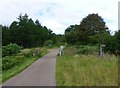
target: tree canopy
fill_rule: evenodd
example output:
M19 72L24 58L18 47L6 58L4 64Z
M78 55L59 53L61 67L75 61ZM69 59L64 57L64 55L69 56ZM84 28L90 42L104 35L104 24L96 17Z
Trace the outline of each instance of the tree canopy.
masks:
M99 45L103 44L106 45L105 48L105 52L113 53L116 54L120 54L120 30L115 33L115 35L111 35L110 32L109 28L107 27L105 22L104 21L102 17L97 14L93 14L95 13L91 14L90 14L84 18L82 20L79 25L70 25L65 31L65 38L67 43L70 44L76 44L89 45L87 44L97 45L95 44Z
M43 46L47 41L49 44L49 41L55 44L56 45L67 44L64 42L67 42L69 44L79 44L85 45L90 44L97 45L95 44L99 45L103 44L106 45L105 50L107 52L115 53L119 53L120 55L120 30L115 33L116 34L112 36L110 33L109 29L104 21L102 17L97 14L92 13L87 16L83 18L79 25L78 24L72 25L71 25L65 30L65 34L61 35L56 35L52 30L47 28L46 26L42 26L39 21L40 20L36 20L35 22L26 14L24 15L20 14L18 18L17 17L18 21L13 21L10 26L11 27L6 26L2 26L2 44L3 46L7 45L11 43L15 43L25 48L28 47L32 47Z
M3 26L2 27L2 40L3 40L2 44L5 45L12 43L15 43L21 46L25 47L29 47L42 46L46 40L48 40L52 39L53 35L53 34L52 30L47 28L48 27L43 26L42 27L39 21L40 20L37 20L34 22L31 17L30 19L29 16L26 14L22 16L22 14L19 15L18 21L13 21L10 26L11 27Z
M96 14L92 13L94 14L89 14L87 17L83 18L83 19L79 25L72 25L65 30L65 32L66 38L68 43L73 43L71 42L82 44L95 43L99 43L103 44L104 42L104 38L103 34L104 34L108 33L106 34L110 35L110 33L107 26L105 24L104 20L97 14Z

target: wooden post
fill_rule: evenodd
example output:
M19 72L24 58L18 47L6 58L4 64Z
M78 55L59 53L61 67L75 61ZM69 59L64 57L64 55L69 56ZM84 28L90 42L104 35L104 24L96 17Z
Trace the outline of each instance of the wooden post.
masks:
M60 49L59 54L61 57L62 53L62 50Z
M98 57L99 53L100 52L96 52L96 57Z
M104 54L104 52L102 48L106 46L105 45L101 45L100 48L100 55L103 60Z
M103 58L102 47L101 45L100 47L100 55L103 60Z
M108 52L108 58L110 61L110 54Z

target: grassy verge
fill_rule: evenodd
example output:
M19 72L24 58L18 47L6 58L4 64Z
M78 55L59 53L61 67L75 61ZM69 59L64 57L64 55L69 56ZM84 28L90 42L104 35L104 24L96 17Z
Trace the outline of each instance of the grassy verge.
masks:
M98 58L96 56L90 55L74 55L71 54L67 55L63 55L62 57L58 57L57 59L56 68L56 74L57 86L117 86L118 84L118 61L117 57L113 56L110 57L110 60L107 59L107 55L104 59Z
M2 82L2 63L1 65L2 60L0 58L0 85Z
M2 50L0 46L0 85L2 82Z
M22 71L32 64L34 62L40 58L41 57L48 53L49 52L45 49L41 49L41 53L40 57L36 56L31 56L27 57L23 56L12 56L6 57L12 59L12 58L17 59L22 59L23 60L22 63L21 63L18 65L16 65L12 68L2 72L2 82L4 82L10 78L14 76ZM21 52L26 52L30 50L28 49L26 49Z

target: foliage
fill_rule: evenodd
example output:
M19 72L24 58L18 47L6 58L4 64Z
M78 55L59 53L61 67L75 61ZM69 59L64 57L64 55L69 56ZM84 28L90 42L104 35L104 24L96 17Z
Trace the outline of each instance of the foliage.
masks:
M0 85L2 82L2 49L0 45Z
M103 18L97 14L93 14L95 13L91 14L90 14L84 18L83 19L80 23L79 25L70 25L65 31L65 38L67 43L73 45L96 45L96 44L100 46L101 45L106 45L104 49L106 53L112 53L110 54L120 55L120 30L115 33L115 35L111 35L109 30L105 23ZM92 49L88 49L88 47L85 47L80 49L79 48L78 53L84 53L85 55L85 52L90 52L88 51Z
M76 30L80 29L79 28L79 25L71 25L65 30L65 34L66 42L70 44L75 44L77 41L77 35Z
M72 25L65 30L65 35L67 43L72 44L77 44L75 43L79 44L77 43L82 44L92 44L90 43L94 44L98 43L103 44L104 42L103 43L104 37L104 33L107 32L109 33L108 27L106 27L104 20L97 14L92 13L94 14L89 14L87 17L83 18L83 19L80 24L81 25Z
M53 45L55 46L59 46L58 47L62 45L64 45L65 41L65 37L64 34L56 34L58 35L54 34L51 40L53 41Z
M67 48L65 48L64 52L65 56L66 54L69 55L73 55L78 54L76 55L81 54L86 54L84 55L93 54L97 54L95 53L99 51L99 49L98 45L93 45L95 46L89 45L71 45L73 46L69 45L71 46L67 46Z
M90 46L86 45L88 46L80 45L82 46L76 47L77 49L77 54L86 54L86 55L90 54L94 54L98 51L99 51L98 47L96 46Z
M23 55L25 57L30 57L34 56L41 57L42 56L41 53L41 49L38 49L35 48L31 49L27 51L23 51L18 55Z
M33 57L39 58L45 54L47 53L46 50L47 49L35 48L31 48L33 49L29 49L25 50L27 49L21 51L20 53L15 56L7 56L2 58L2 67L3 71L10 69L13 67L17 66L23 62L26 58L30 58ZM43 53L44 53L44 54L43 55Z
M119 31L115 33L116 44L116 48L117 52L116 50L117 54L119 54L120 56L120 29Z
M13 21L10 26L11 27L2 26L2 35L3 45L6 45L10 43L15 43L19 45L25 47L23 48L30 47L43 46L44 42L49 39L53 39L52 38L54 34L53 35L52 30L47 28L48 27L42 26L41 25L37 19L35 22L30 18L29 18L27 14L26 13L23 17L21 13L18 19L18 21Z
M68 44L65 42L59 42L55 45L58 47L62 46L66 46Z
M8 56L10 57L6 57L2 59L2 70L5 71L14 67L17 65L20 65L18 64L22 63L22 60L23 62L25 58L21 57L23 58L14 56Z
M21 50L21 52L15 56L7 56L2 58L2 80L3 82L10 78L19 73L29 66L34 62L40 58L41 57L48 53L47 49L45 48L34 48L30 49L25 49ZM31 53L31 54L27 56L26 57L25 52L26 54ZM35 54L36 50L38 52L40 52Z
M53 45L53 41L52 40L48 40L44 42L44 45L47 46L51 47Z
M116 55L120 55L120 30L116 32L113 36L109 36L105 41L105 46L106 44L105 51L106 52L111 53Z
M20 52L21 47L16 44L10 44L6 46L2 46L2 55L3 57L8 56L15 55Z

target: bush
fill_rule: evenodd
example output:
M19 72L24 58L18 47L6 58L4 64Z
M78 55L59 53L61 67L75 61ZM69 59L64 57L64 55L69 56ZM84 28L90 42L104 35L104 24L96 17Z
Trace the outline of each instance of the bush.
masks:
M41 50L39 49L33 49L29 52L33 55L31 56L36 56L41 57Z
M52 46L53 42L52 40L48 40L44 42L44 45L50 47Z
M10 56L8 57L2 58L2 70L5 71L14 67L17 65L18 65L23 61L25 61L23 59L25 58L19 58L15 56Z
M26 57L30 57L35 56L41 57L42 55L41 54L41 50L39 49L34 49L34 48L26 52L25 50L25 52L21 52L22 55Z
M97 52L98 51L100 50L96 47L98 46L90 46L86 45L82 45L80 46L76 46L77 52L77 54L92 54Z
M59 42L56 44L59 48L62 44L62 46L66 46L68 44L65 42Z
M15 55L20 52L21 47L16 44L10 44L6 46L2 46L2 57L8 56Z
M24 62L28 60L26 59L31 59L33 57L37 58L42 56L41 51L39 48L34 48L32 49L31 49L23 51L21 49L21 53L20 53L15 56L7 56L2 58L2 70L5 71L10 69L16 66L22 65L20 64Z
M81 47L77 50L77 54L88 54L89 51L87 47Z
M76 51L77 49L73 47L67 47L63 50L63 54L66 55L75 55L76 53Z

